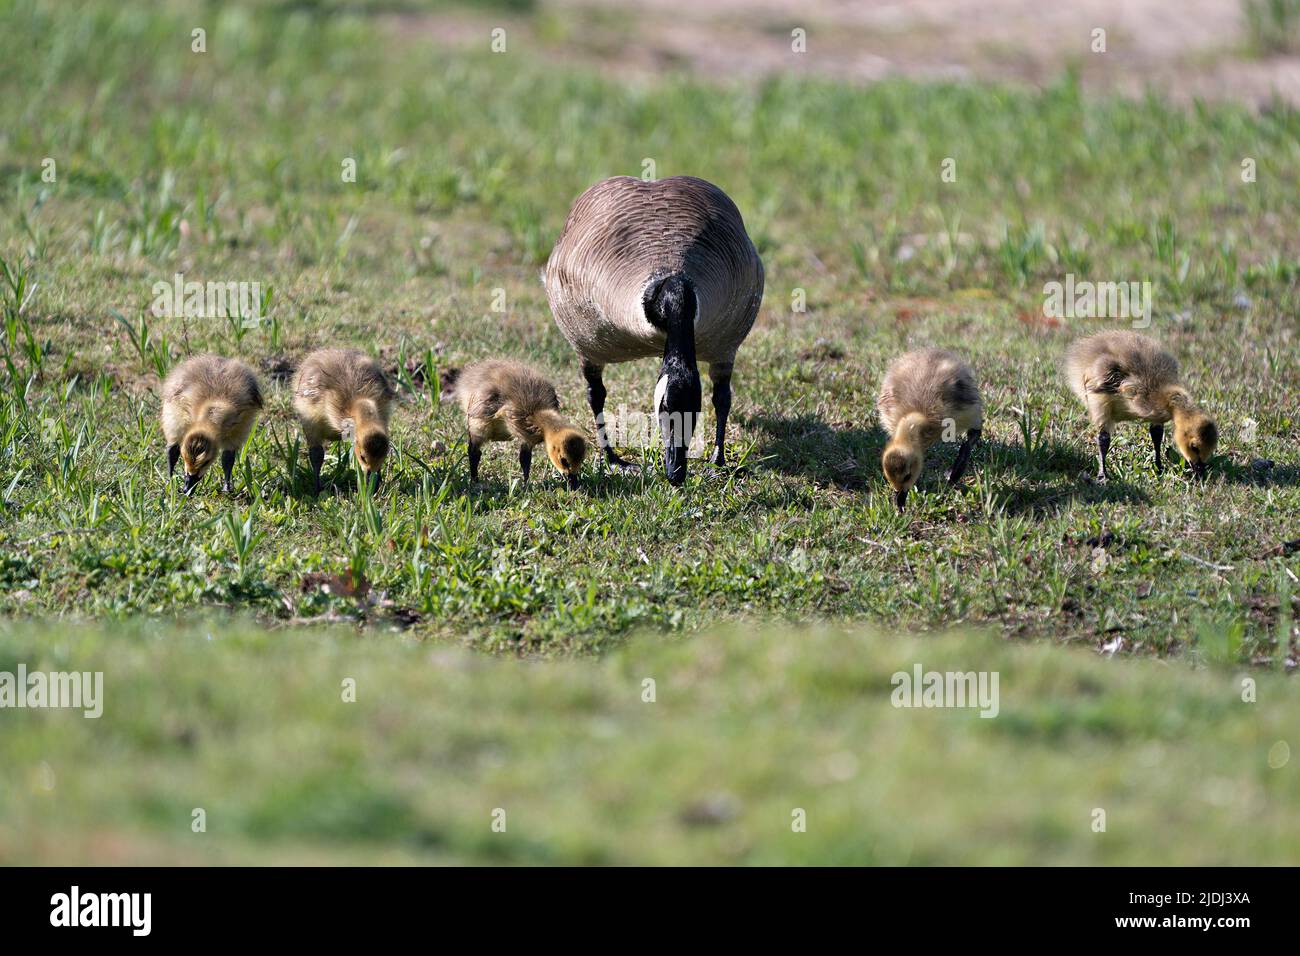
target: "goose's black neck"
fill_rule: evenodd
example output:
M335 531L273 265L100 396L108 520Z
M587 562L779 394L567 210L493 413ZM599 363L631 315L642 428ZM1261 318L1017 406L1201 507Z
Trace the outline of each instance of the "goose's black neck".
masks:
M696 366L695 335L694 330L698 307L696 292L689 278L680 273L673 273L648 289L643 304L647 320L665 333L664 363L666 373L673 365L693 370Z
M656 390L657 413L664 447L664 467L669 482L679 486L685 481L687 453L701 406L701 385L696 360L694 327L698 306L695 290L689 279L679 272L665 278L647 291L644 307L648 321L666 334L659 386Z

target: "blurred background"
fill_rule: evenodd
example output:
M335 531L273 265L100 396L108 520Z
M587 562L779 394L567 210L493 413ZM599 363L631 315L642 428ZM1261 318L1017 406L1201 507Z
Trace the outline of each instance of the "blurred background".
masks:
M367 10L399 32L452 48L479 50L490 27L504 26L530 47L548 51L559 63L595 65L623 76L654 76L677 69L719 80L742 80L789 71L860 82L900 76L922 79L994 80L1004 83L1037 85L1049 82L1066 69L1076 70L1089 89L1137 94L1152 90L1180 100L1231 98L1262 107L1276 94L1293 101L1300 93L1300 6L1299 0L1067 0L1057 3L1023 0L558 0L487 0L483 2L360 0L307 2L287 6L351 12ZM808 56L790 57L791 29L808 31ZM1093 52L1094 29L1106 30L1106 54Z

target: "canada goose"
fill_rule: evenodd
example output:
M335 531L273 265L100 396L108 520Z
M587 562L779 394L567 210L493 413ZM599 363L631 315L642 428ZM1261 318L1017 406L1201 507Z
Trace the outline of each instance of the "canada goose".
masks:
M1086 405L1093 426L1098 429L1099 482L1109 479L1106 463L1112 429L1117 422L1138 420L1149 423L1157 474L1163 473L1161 452L1165 422L1174 421L1174 444L1199 479L1207 475L1207 463L1217 447L1218 433L1214 421L1194 403L1186 389L1180 384L1178 361L1151 338L1129 330L1115 330L1096 334L1073 342L1067 354L1067 376L1072 389Z
M721 189L699 178L680 176L649 182L634 177L615 177L598 182L575 200L545 269L544 282L555 321L579 356L600 447L611 465L626 466L610 445L603 414L606 392L602 376L604 365L656 355L663 356L653 409L660 423L666 476L676 486L686 479L686 454L701 407L701 384L696 360L708 361L716 420L714 464L723 465L726 420L731 406L731 379L735 355L756 320L764 287L764 268L734 203Z
M223 490L230 491L234 462L239 450L247 440L263 402L260 386L254 372L242 361L210 354L189 359L173 369L162 384L161 422L167 444L169 476L173 475L178 459L184 462L184 490L187 494L200 480L220 452L224 475Z
M388 422L390 406L395 392L379 363L361 351L328 348L312 352L300 365L293 383L293 406L301 422L308 445L309 458L314 472L316 494L321 492L320 473L324 458L324 442L348 439L353 441L356 456L367 476L373 475L377 482L389 451Z
M894 361L886 371L877 405L880 420L890 436L882 457L882 470L895 491L895 502L900 513L904 510L907 493L915 485L923 470L925 451L941 438L953 438L962 431L966 434L947 480L954 486L964 474L982 429L982 404L971 368L953 352L938 348L925 348L904 354Z
M447 369L442 376L444 395L457 400L466 414L468 423L470 479L477 482L482 443L515 440L520 443L519 459L524 481L528 481L534 447L544 443L547 455L557 470L565 477L570 488L578 487L578 477L586 452L586 439L559 412L559 401L554 387L534 369L520 362L505 360L490 360L470 365L461 370Z

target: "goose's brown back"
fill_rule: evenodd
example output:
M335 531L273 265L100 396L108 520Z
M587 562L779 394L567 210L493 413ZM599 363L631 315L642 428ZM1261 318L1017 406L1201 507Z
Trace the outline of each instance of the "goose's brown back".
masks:
M665 335L645 318L643 295L650 284L675 271L685 274L695 287L699 310L695 326L697 355L702 361L729 362L753 326L762 299L764 270L735 203L717 186L695 177L678 176L650 182L632 177L616 177L596 183L576 200L547 264L544 281L553 314L563 334L584 359L603 365L662 353Z

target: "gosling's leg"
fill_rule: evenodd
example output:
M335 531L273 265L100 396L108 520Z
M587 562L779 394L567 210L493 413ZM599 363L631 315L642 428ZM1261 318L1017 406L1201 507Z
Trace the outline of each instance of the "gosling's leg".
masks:
M716 419L715 448L711 463L717 466L725 466L725 440L726 426L732 401L731 379L733 363L710 363L709 373L712 384L712 400Z
M975 428L969 430L959 450L953 466L948 476L949 485L956 485L962 478L967 468L974 449L980 440L981 429Z
M180 453L179 443L168 445L167 454L169 473L169 478L173 477L176 465L179 459Z
M471 438L468 444L468 453L470 477L471 484L478 483L478 471L482 453L480 444L475 439Z
M308 454L314 477L314 494L318 496L322 492L321 472L325 456L325 451L323 445L314 445L308 447Z
M598 446L604 454L608 463L619 468L632 468L631 464L616 454L607 434L603 411L607 394L603 381L603 367L583 360L581 367L586 384L588 399L595 421Z
M232 476L237 452L232 449L227 449L222 451L221 462L224 475L224 479L222 487L223 492L228 493L232 492Z
M1158 476L1163 475L1162 452L1162 447L1163 433L1164 429L1162 424L1151 424L1150 430L1154 451L1155 469Z
M1109 474L1106 465L1106 458L1110 445L1110 432L1102 428L1098 434L1097 444L1098 448L1099 470L1097 479L1100 483L1109 480Z
M532 460L532 447L525 444L520 446L519 455L519 461L522 473L524 485L529 482Z

